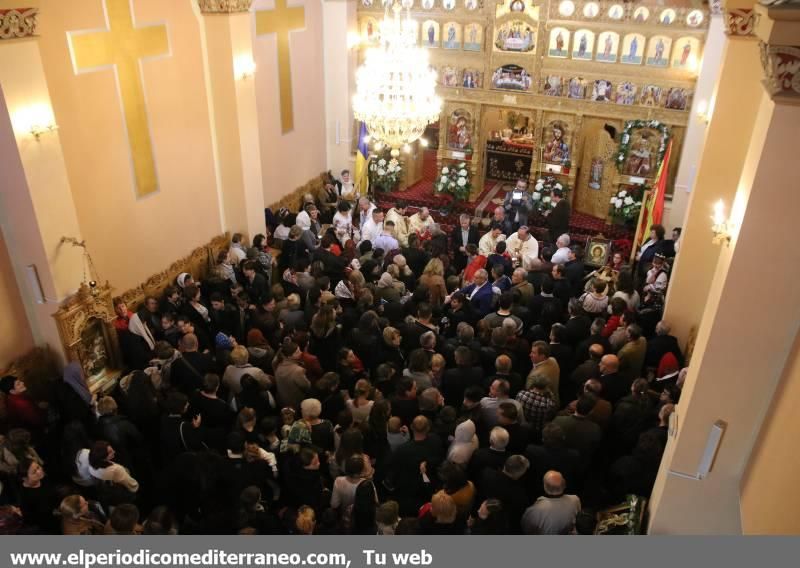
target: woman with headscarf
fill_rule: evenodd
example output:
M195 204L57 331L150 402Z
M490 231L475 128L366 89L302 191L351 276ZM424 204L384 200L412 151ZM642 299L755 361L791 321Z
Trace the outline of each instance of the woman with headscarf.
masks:
M190 284L195 284L191 274L185 272L180 274L179 274L176 280L177 285L183 290L186 286Z
M120 346L126 366L131 369L141 370L147 367L153 355L153 351L155 344L155 340L150 331L142 321L136 312L130 318L127 333L123 332L119 333Z
M474 423L469 419L456 426L454 439L449 448L447 458L450 462L466 466L469 462L473 453L478 447L478 439L476 435L476 428Z
M74 361L66 366L63 372L63 380L56 392L56 402L64 424L74 421L78 421L88 427L92 421L92 410L95 400L88 387L82 368L78 362Z

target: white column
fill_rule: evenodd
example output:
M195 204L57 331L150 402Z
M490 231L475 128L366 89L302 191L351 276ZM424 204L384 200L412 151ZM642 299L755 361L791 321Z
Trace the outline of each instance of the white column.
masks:
M672 198L665 208L663 223L669 235L673 228L683 226L688 208L689 197L695 182L706 138L708 119L712 111L714 90L719 78L726 37L724 33L724 22L721 14L712 15L702 55L702 66L696 82L692 106L682 148L679 167L676 176Z
M358 36L356 14L356 0L334 1L321 0L323 13L323 37L325 101L326 146L327 168L337 176L342 169L353 169L353 159L351 151L354 133L351 99L354 92L354 77L357 64L357 50L354 46Z
M756 28L767 71L748 146L735 187L735 199L729 204L732 241L721 246L702 315L695 350L651 500L649 534L736 534L742 532L740 493L747 464L798 334L798 316L791 299L800 297L800 280L797 276L800 263L800 248L780 245L796 223L800 204L800 171L793 165L797 154L796 140L800 125L800 87L791 79L799 76L797 68L785 65L784 56L800 60L800 21L800 11L790 7L770 10L756 5L760 17ZM714 451L707 442L713 424L720 420L727 424L709 473L701 479L692 479L704 455ZM795 493L795 487L785 487L786 494Z

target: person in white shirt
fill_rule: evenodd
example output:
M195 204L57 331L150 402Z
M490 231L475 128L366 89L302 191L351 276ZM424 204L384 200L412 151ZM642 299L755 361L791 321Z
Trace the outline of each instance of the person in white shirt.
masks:
M373 249L379 248L388 253L392 251L399 250L400 246L398 240L393 237L395 227L393 221L385 221L383 224L383 229L378 237L377 237L372 241L373 245Z
M423 206L420 210L409 218L409 233L415 233L421 236L429 230L431 225L435 223L434 219L431 217L429 209Z
M290 214L288 208L281 208L276 215L276 217L279 222L273 233L273 237L275 240L284 241L288 239L291 226L289 223Z
M341 171L341 178L340 195L341 199L351 202L355 202L357 197L354 185L350 178L350 171L346 169Z
M233 264L237 265L246 259L246 252L244 246L242 242L243 238L242 234L236 232L231 239L231 244L230 251L233 262Z
M565 233L558 237L556 244L558 248L551 260L551 264L565 264L569 261L570 245L571 241L569 235Z
M336 235L341 244L344 245L353 238L353 228L351 211L352 207L348 201L341 200L337 206L337 211L332 220L332 224Z
M386 224L391 220L394 224L394 236L402 247L408 247L409 224L409 220L406 216L406 211L407 207L404 201L399 201L386 213L385 220Z
M488 257L495 252L495 249L498 242L504 239L502 233L502 229L499 223L493 222L490 227L490 229L487 233L483 235L479 241L478 250L480 255Z
M383 229L383 223L384 213L379 209L373 207L371 218L364 223L361 229L361 242L368 241L373 242L379 236Z
M113 462L115 455L113 447L106 441L96 441L92 447L89 454L89 472L91 476L100 481L110 482L123 487L128 491L134 493L138 491L139 487L139 483L133 478L125 467L119 464Z
M566 482L561 473L551 470L544 475L543 482L545 495L538 498L534 504L525 511L522 520L522 533L530 535L563 535L573 533L577 516L581 509L580 499L575 495L565 495Z
M660 253L656 253L653 258L652 266L648 271L646 277L645 285L643 289L644 292L656 292L663 295L666 291L668 283L668 274L665 262L665 256Z
M530 234L527 226L521 225L517 232L509 236L506 240L506 249L514 261L516 266L521 266L526 270L532 270L535 262L538 258L538 241Z
M371 203L367 197L360 197L358 204L358 228L359 232L363 231L364 224L372 218L372 213L375 208L375 205Z

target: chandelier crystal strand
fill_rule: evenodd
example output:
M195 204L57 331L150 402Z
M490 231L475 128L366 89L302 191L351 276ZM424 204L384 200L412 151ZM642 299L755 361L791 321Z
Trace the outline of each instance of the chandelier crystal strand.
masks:
M357 91L353 99L354 117L366 124L371 139L379 146L388 146L395 157L399 155L399 149L413 142L422 136L427 125L438 120L441 110L442 102L435 92L437 73L429 66L429 55L426 49L416 46L417 23L410 19L409 13L402 19L400 3L396 0L391 8L392 14L387 12L380 26L380 46L367 49L364 63L356 72Z

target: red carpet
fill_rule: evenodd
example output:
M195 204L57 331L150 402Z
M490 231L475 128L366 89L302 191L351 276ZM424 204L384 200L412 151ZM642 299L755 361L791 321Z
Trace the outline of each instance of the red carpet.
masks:
M386 210L399 200L405 201L410 207L412 213L422 207L428 207L436 220L447 233L456 225L458 215L463 212L473 215L480 204L499 182L492 180L486 180L484 189L473 202L454 202L453 198L446 194L436 194L433 189L433 184L438 174L436 163L436 150L430 149L425 151L423 159L423 179L406 190L377 194L376 199L379 206ZM605 220L582 213L573 212L570 221L570 235L575 243L585 244L588 238L602 233L605 237L613 240L612 251L621 252L626 258L630 253L634 232L624 226L607 224ZM532 231L540 240L546 233L544 217L532 218ZM490 201L485 208L483 216L491 215L496 205ZM492 201L503 198L505 194L501 191Z

